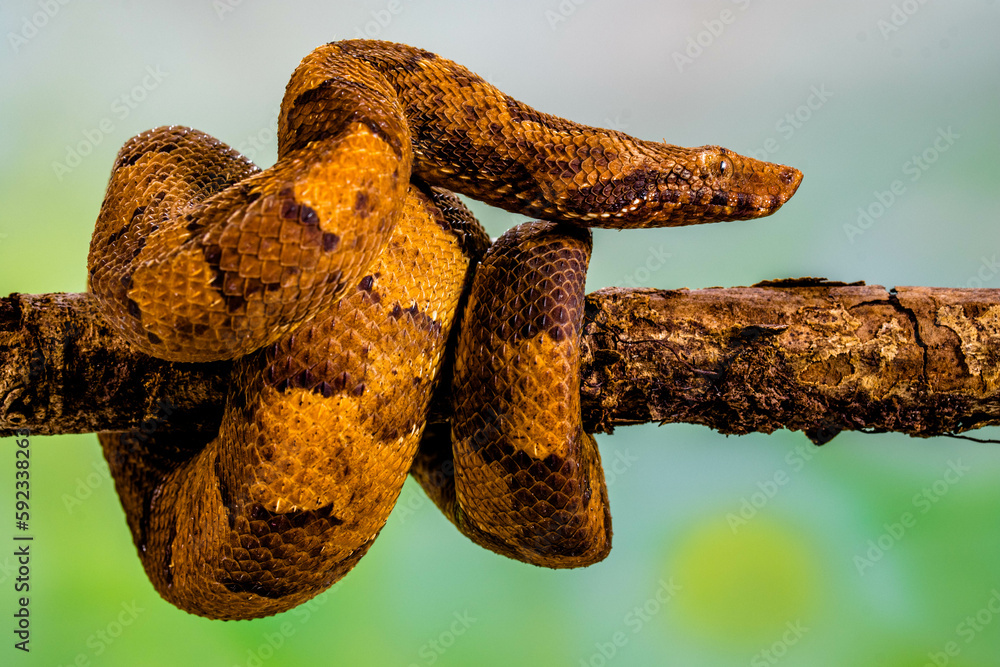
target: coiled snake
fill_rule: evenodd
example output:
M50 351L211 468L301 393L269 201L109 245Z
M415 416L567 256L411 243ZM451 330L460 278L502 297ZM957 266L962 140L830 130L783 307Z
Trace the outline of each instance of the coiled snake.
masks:
M492 551L530 563L556 568L584 566L602 560L610 550L611 526L597 444L581 427L577 341L583 318L583 287L590 250L589 226L620 228L670 226L769 216L793 195L802 178L798 170L741 156L719 147L682 148L581 125L532 110L455 63L423 50L386 42L346 41L319 46L292 74L280 108L278 162L264 171L209 135L184 127L160 127L130 139L117 156L89 250L89 284L109 324L139 350L171 361L237 359L219 433L194 433L180 425L139 439L108 432L99 436L144 567L158 593L185 611L218 619L253 618L288 610L330 586L358 563L378 534L410 472L460 531ZM520 225L492 244L459 199L442 188L451 188L493 205L548 220ZM439 379L450 383L451 427L424 429L428 407Z

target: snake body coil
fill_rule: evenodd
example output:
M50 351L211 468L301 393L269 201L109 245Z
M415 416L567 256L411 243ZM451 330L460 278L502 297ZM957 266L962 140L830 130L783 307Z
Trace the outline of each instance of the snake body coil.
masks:
M802 177L797 170L744 157L719 147L681 148L584 126L532 110L451 61L406 45L347 40L319 47L302 61L288 84L279 118L279 160L263 171L217 140L187 127L162 127L131 138L117 157L90 246L89 283L108 322L136 348L162 358L183 362L237 358L219 433L200 433L177 426L149 437L107 432L100 437L144 568L160 595L185 610L214 618L252 618L280 612L301 603L337 581L364 555L381 529L409 471L461 531L486 548L537 565L574 568L601 560L610 550L611 524L597 446L580 422L578 345L591 226L620 228L680 225L768 216L792 196ZM504 208L553 221L520 225L492 245L461 203L445 187ZM441 377L451 383L452 422L425 428L428 406Z

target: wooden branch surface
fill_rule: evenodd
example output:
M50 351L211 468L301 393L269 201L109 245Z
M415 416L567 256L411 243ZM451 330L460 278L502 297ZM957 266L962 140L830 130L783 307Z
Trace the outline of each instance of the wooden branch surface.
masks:
M588 295L581 390L585 425L591 430L609 432L616 426L652 421L701 423L724 433L770 432L780 428L804 430L816 443L825 442L842 430L898 431L924 437L1000 424L1000 290L903 287L888 291L881 287L800 279L762 283L752 287L670 290L608 288ZM0 299L0 437L24 428L37 435L117 430L172 423L215 428L228 384L230 363L182 364L162 361L132 351L103 324L89 294L14 295Z

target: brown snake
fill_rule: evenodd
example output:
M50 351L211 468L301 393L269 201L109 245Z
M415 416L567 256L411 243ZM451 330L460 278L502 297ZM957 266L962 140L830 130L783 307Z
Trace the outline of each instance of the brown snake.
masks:
M577 124L532 110L453 62L407 45L346 40L317 48L294 71L281 104L278 162L264 171L212 137L185 127L161 127L133 137L118 153L88 254L90 285L108 322L137 349L175 362L237 358L220 430L203 434L176 424L149 437L105 432L100 438L143 565L158 593L184 610L216 619L256 618L286 610L325 590L358 563L381 530L409 472L461 531L490 550L536 565L571 568L599 562L610 550L611 526L599 454L593 437L581 429L578 345L591 226L618 228L671 226L769 216L793 195L802 177L797 170L744 157L719 147L682 148ZM457 198L442 188L453 189L502 208L549 220L517 226L490 246L487 236ZM424 428L428 407L440 377L450 383L451 423Z

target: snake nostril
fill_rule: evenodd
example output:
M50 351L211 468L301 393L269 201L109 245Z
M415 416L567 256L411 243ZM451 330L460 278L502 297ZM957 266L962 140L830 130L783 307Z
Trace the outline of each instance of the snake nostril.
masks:
M802 174L799 170L789 167L784 167L778 174L778 180L782 185L786 193L785 198L786 200L792 196L797 190L802 180Z

